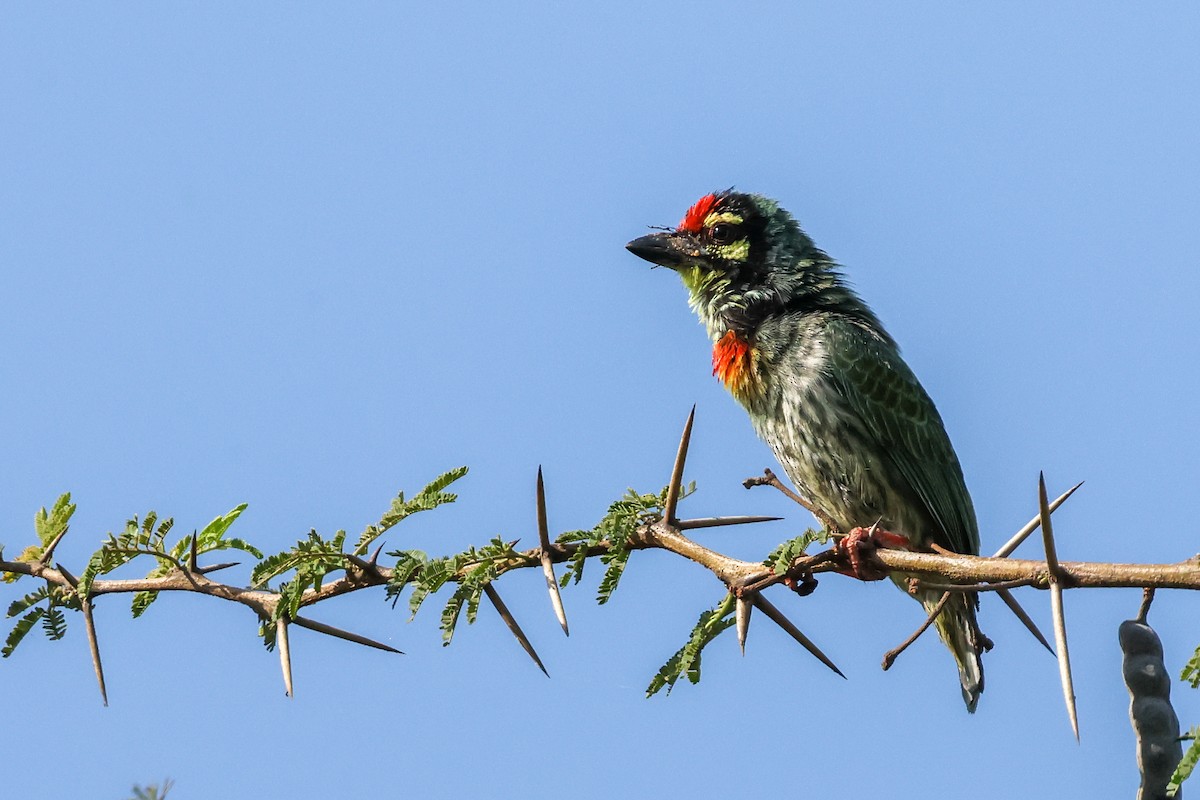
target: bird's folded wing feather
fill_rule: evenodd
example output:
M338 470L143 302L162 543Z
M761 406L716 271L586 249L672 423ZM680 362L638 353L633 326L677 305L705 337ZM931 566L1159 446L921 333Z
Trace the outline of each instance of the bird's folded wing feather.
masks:
M835 321L828 328L831 377L850 408L855 411L890 463L922 502L941 531L934 531L934 541L956 552L977 554L979 550L977 522L960 466L935 405L893 346L883 341L867 329L851 321Z

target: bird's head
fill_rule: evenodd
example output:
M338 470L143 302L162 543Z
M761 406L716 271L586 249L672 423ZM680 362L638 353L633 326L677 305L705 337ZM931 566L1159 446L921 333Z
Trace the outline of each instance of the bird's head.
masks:
M687 212L678 227L655 232L629 242L625 247L636 255L657 265L669 267L679 273L690 294L689 301L715 338L730 329L743 333L751 332L763 318L811 297L816 302L830 293L854 295L845 288L833 262L803 232L791 214L767 197L730 190L701 197Z
M655 264L669 267L679 272L690 289L708 280L718 279L747 284L764 281L770 272L793 261L795 256L812 245L788 212L769 198L730 191L705 195L690 207L678 227L640 237L627 244L627 250Z

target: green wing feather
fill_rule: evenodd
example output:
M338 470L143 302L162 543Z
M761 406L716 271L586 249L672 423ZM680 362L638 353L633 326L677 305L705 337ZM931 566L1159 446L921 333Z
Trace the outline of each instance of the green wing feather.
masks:
M827 328L831 376L850 407L859 417L888 462L922 502L939 531L934 531L934 541L956 552L974 554L979 552L978 528L972 503L964 482L961 467L933 402L893 345L868 329L848 320L835 320Z

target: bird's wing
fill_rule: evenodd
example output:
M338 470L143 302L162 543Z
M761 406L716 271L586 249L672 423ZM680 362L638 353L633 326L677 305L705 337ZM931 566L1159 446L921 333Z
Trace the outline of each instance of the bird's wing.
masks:
M894 346L858 324L847 320L833 320L828 328L829 369L834 383L897 472L921 501L939 528L938 543L956 552L974 554L979 552L978 528L972 502L966 489L960 465L934 404Z

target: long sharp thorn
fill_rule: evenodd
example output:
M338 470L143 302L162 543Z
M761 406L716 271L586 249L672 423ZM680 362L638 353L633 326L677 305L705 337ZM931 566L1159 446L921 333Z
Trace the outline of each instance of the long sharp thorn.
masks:
M754 605L792 637L815 657L843 679L847 678L836 665L781 612L760 593L755 593L753 600Z
M737 597L736 604L736 622L738 642L743 656L745 655L745 647L753 604L751 598L745 597Z
M1079 733L1076 704L1070 663L1063 603L1061 571L1057 557L1045 487L1044 475L1039 473L1039 503L1040 517L1046 560L1050 583L1051 602L1054 624L1055 645L1065 704L1072 729L1078 743Z
M539 556L552 606L556 617L565 635L569 636L569 628L557 579L554 570L550 547L545 494L542 469L539 465L537 476L537 519L540 549Z
M188 567L189 571L195 573L198 569L198 536L196 532L194 532L191 538L189 556Z
M373 568L377 565L379 557L384 546L383 542L381 541L369 558L368 562Z
M673 467L666 500L664 507L664 519L669 524L675 524L677 507L680 498L683 476L695 415L695 406L693 406L686 421L675 461Z
M66 580L73 589L78 586L78 579L71 573L62 564L56 563L55 566L57 570Z
M376 571L374 567L366 560L356 555L349 553L344 554L344 556L349 562L368 575Z
M507 626L527 653L543 673L549 678L548 672L533 647L492 584L488 583L484 587L485 593Z
M1044 477L1044 473L1039 473L1039 503L1040 525L1042 530L1047 566L1053 581L1057 582L1061 575L1061 571L1057 557L1056 548L1052 530L1051 511L1048 505Z
M1050 584L1051 604L1054 617L1054 628L1060 676L1069 718L1077 743L1080 738L1074 690L1066 634L1065 617L1063 609L1062 586L1058 582Z
M68 529L62 529L55 537L44 549L40 558L41 564L48 564L51 559L56 548L66 534Z
M731 516L727 517L712 517L677 521L676 527L681 530L705 528L778 521L784 519L780 517L764 516Z
M558 583L549 554L543 551L541 555L542 566L550 598L555 615L565 635L569 636L569 628Z
M1041 511L1022 528L1003 546L992 556L997 558L1006 557L1010 554L1030 535L1037 530L1041 523ZM1050 503L1048 507L1050 512L1054 511L1084 484L1081 481Z
M96 632L91 601L83 598L81 605L92 662L104 706L108 706L106 686Z
M404 654L402 651L364 636L340 629L330 625L302 617L297 616L292 618L292 622L301 627L358 644L396 654Z
M292 668L288 635L287 621L281 618L276 621L276 638L280 659L286 695L290 698L294 698L292 675Z
M193 572L204 575L239 565L241 562L226 562L197 568Z
M1009 589L999 589L995 592L1033 636L1041 643L1052 656L1056 656L1054 650L1032 619L1015 598Z

